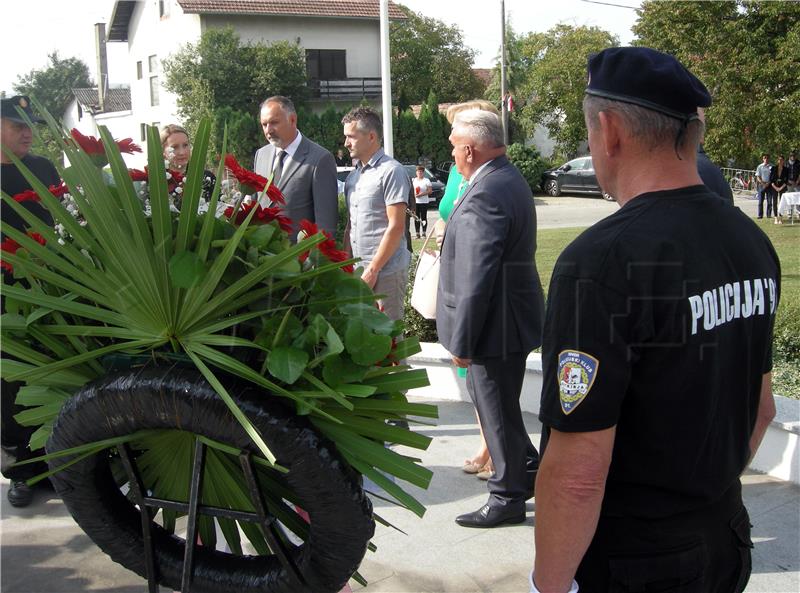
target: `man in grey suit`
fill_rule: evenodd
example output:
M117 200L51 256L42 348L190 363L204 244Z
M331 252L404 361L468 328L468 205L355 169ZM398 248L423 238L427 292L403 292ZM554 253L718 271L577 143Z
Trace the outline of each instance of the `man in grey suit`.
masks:
M268 143L256 152L253 171L267 178L274 173L273 182L283 194L286 200L285 213L293 222L293 230L290 236L292 242L296 241L299 223L303 218L315 223L320 228L335 236L338 219L338 190L335 159L330 152L302 135L297 127L297 116L292 100L282 96L273 96L263 101L260 111L260 122ZM262 206L271 206L262 202Z
M533 198L527 182L506 157L501 124L498 115L487 111L469 110L457 114L450 138L457 170L470 184L456 204L446 226L441 251L441 263L437 302L437 328L441 344L451 353L455 366L468 368L467 387L478 413L495 471L488 482L489 500L477 511L456 517L461 526L482 528L525 521L525 501L533 496L538 454L531 442L523 422L519 401L527 354L541 343L544 303L541 285L535 263L536 222Z

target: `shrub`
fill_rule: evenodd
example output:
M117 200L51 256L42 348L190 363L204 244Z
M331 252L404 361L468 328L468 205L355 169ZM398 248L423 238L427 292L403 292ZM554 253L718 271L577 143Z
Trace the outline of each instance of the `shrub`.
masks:
M542 174L548 167L549 163L544 159L541 156L535 148L516 143L509 146L507 151L507 155L510 161L516 166L528 183L532 191L536 191L541 181Z

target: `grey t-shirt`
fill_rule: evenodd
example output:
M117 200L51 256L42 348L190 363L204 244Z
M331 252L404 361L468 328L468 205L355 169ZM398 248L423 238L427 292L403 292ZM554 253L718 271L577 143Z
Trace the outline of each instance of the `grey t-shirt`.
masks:
M353 256L361 259L364 266L368 266L377 251L388 225L387 206L399 203L408 203L411 185L410 180L404 168L399 162L385 154L381 147L372 157L366 165L360 164L348 176L345 183L345 195L350 218L350 237ZM410 253L407 249L405 241L401 242L381 271L383 273L390 273L409 266Z

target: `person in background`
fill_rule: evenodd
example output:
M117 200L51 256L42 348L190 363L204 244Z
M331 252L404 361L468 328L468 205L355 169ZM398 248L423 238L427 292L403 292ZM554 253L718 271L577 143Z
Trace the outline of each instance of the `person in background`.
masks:
M344 155L343 149L339 148L336 153L335 160L337 167L343 167L352 166L352 159L346 158Z
M786 164L788 172L787 192L793 192L800 191L800 162L796 158L796 153L792 151Z
M297 114L293 103L288 97L274 96L266 99L260 106L260 122L268 144L260 148L255 155L254 172L267 178L272 176L272 181L285 197L284 214L293 221L293 230L290 234L291 242L296 242L300 221L306 219L316 224L320 229L328 232L331 237L335 237L338 221L338 189L335 159L330 152L304 136L297 128ZM263 195L261 206L271 206Z
M757 450L776 409L771 389L772 335L780 294L780 262L768 238L745 214L711 192L700 180L695 160L702 126L696 108L709 106L712 98L703 84L672 56L645 47L616 47L591 56L584 106L590 149L600 185L615 197L621 209L585 231L559 255L550 283L542 353L543 379L540 418L543 425L542 456L536 492L535 567L530 579L531 592L670 591L716 593L740 593L750 576L750 522L742 501L740 476Z
M18 110L22 110L32 123L44 123L42 119L34 115L27 96L16 96L3 100L0 115L0 160L2 167L0 174L0 184L2 191L12 197L32 188L19 169L6 152L13 154L46 186L59 186L61 181L57 170L48 159L30 153L33 139L33 133L28 123ZM21 383L2 380L0 395L2 403L2 449L15 457L18 462L44 454L43 450L32 452L27 445L34 429L22 426L16 422L13 416L25 409L14 402ZM7 469L3 473L12 482L7 496L10 505L17 507L26 507L32 502L34 495L33 489L24 482L48 469L46 463L38 462ZM2 228L12 227L21 232L27 231L27 225L20 215L3 203L2 207ZM37 200L24 200L21 205L51 226L54 222L48 211ZM3 267L3 282L12 282L13 274ZM49 486L49 480L44 480L40 484ZM5 299L1 310L5 313ZM4 231L1 239L7 239Z
M425 168L419 164L416 168L416 174L412 181L416 205L416 212L417 218L414 219L415 230L417 239L421 238L420 230L423 236L427 236L428 219L427 221L428 207L432 190L432 183L424 176Z
M712 191L732 204L733 202L733 193L729 183L725 179L720 168L712 162L706 154L704 149L705 127L704 127L698 148L697 163L698 172L704 184ZM705 110L699 107L698 114L701 122L705 123Z
M771 203L774 216L774 224L780 224L780 219L778 211L778 206L780 198L787 188L789 176L789 170L785 165L783 156L778 156L777 165L773 167L770 176L769 199ZM769 211L769 203L768 205L768 213Z
M759 219L763 218L764 212L764 201L767 200L767 217L771 216L771 203L768 198L768 191L770 187L770 182L772 166L769 164L770 155L766 153L762 155L762 163L756 168L756 178L758 206L757 216Z
M187 173L188 166L192 153L192 148L187 131L182 127L176 124L170 124L163 127L160 131L160 140L167 169L178 173L185 177ZM202 185L202 199L210 201L217 177L210 171L204 170ZM176 205L179 209L182 196L178 197Z
M404 303L410 254L405 238L407 228L406 211L412 191L409 177L401 164L386 154L382 147L382 124L379 115L369 107L358 107L346 114L342 120L346 148L358 163L345 180L345 196L349 213L349 222L345 232L353 256L361 259L362 279L377 294L387 295L378 301L385 314L393 320L401 320L404 316Z
M444 194L439 203L439 210L440 218L435 222L434 230L438 247L441 248L446 224L450 214L458 200L466 188L466 182L454 164L450 170ZM477 453L463 462L462 469L465 473L474 474L481 479L488 480L494 473L494 468L478 414L476 408L476 416L480 433L480 444ZM452 125L457 113L470 109L478 109L488 111L500 115L498 109L490 102L479 98L468 102L453 105L448 108L446 115L448 122ZM466 368L461 372L468 372Z
M493 112L471 109L456 114L450 137L457 170L467 181L467 188L450 214L442 243L436 309L437 332L441 343L450 354L456 367L468 368L467 389L478 413L495 471L488 481L489 498L479 510L456 517L456 523L464 527L487 528L523 522L526 517L526 500L533 497L539 458L525 428L519 403L527 355L540 344L544 305L542 290L535 261L536 237L536 216L530 187L507 157L500 118Z

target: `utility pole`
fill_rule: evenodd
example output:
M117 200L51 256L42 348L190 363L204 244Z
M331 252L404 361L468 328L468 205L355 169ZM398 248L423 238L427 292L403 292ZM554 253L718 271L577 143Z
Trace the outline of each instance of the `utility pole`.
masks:
M390 64L389 18L389 0L381 0L380 7L380 23L382 92L383 138L383 145L385 153L391 157L393 154L393 134L392 121L393 117L391 87Z
M505 39L505 1L501 0L501 53L500 57L501 61L501 117L503 132L504 143L508 145L508 130L506 92L506 62Z

